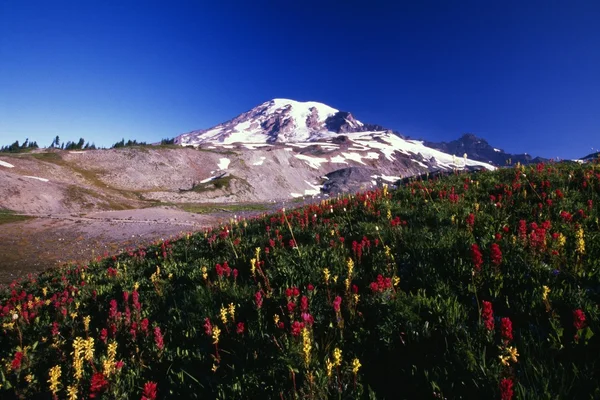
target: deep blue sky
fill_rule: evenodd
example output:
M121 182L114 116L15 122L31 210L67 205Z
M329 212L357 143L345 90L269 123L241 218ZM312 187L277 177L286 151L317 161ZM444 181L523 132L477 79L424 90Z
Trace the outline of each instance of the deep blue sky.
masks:
M46 146L58 134L63 141L83 138L107 146L125 137L149 142L221 123L271 98L320 101L353 114L362 121L380 124L411 136L433 140L451 140L468 131L507 151L566 158L582 156L600 146L600 1L400 1L378 0L228 1L0 0L0 144L28 137Z

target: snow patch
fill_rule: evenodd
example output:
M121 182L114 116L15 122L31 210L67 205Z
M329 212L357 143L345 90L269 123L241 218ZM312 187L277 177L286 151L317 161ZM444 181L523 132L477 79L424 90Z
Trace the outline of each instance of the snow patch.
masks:
M304 197L303 196L302 194L294 193L290 193L290 195L294 198Z
M313 157L301 154L296 154L295 157L302 160L306 161L309 166L316 169L319 169L321 164L329 161L323 158Z
M227 169L231 161L227 158L220 158L219 162L217 166L218 166L220 170L224 170Z
M330 162L333 163L340 163L347 164L344 157L342 155L338 155L336 156L331 158Z
M0 166L3 166L9 168L14 168L14 165L10 164L11 163L5 162L0 160Z
M395 182L401 179L401 177L393 176L381 175L381 179L382 179L389 182Z
M86 152L84 151L71 151L68 153L73 154L83 154Z
M253 163L252 165L258 166L263 165L263 163L266 158L267 157L260 157L260 160Z
M363 161L362 163L362 157L360 154L352 153L342 153L345 158L351 160L355 161L361 164L365 165Z
M34 179L44 182L48 182L49 180L44 178L32 176L22 176L26 178Z

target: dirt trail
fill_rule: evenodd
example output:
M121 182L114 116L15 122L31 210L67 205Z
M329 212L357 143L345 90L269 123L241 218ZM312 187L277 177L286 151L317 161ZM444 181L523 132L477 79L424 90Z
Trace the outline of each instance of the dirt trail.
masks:
M126 249L149 244L153 241L200 230L227 221L232 214L226 212L201 215L168 208L152 208L133 210L97 212L80 215L65 214L47 215L35 215L36 218L26 221L1 225L0 233L0 283L8 283L19 277L70 261L83 263L99 255L114 254Z

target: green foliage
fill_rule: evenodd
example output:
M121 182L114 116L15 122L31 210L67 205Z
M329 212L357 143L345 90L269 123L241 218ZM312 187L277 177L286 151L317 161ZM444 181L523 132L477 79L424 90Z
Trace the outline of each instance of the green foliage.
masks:
M154 381L160 398L368 398L403 399L426 398L597 398L600 394L598 379L600 276L600 228L599 224L600 166L564 163L512 168L407 182L395 191L381 190L343 197L248 220L232 219L229 224L93 261L84 266L65 266L13 284L0 293L0 316L3 330L0 345L0 397L50 395L49 370L61 366L57 396L66 397L69 386L82 398L140 398ZM80 367L74 360L74 340L93 338L93 353ZM91 386L95 371L104 375L107 384ZM110 357L109 345L118 346Z

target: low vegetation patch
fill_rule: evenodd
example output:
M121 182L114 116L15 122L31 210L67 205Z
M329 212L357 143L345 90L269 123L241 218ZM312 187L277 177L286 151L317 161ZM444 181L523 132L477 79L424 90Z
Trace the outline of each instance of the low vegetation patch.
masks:
M318 399L327 398L410 399L471 398L494 399L600 398L599 368L600 334L600 229L599 225L600 165L545 164L411 181L391 192L385 188L246 220L233 220L230 224L78 265L53 269L0 290L0 398L103 398Z
M13 211L0 208L0 225L3 224L17 222L27 220L33 217L22 215L17 214Z

